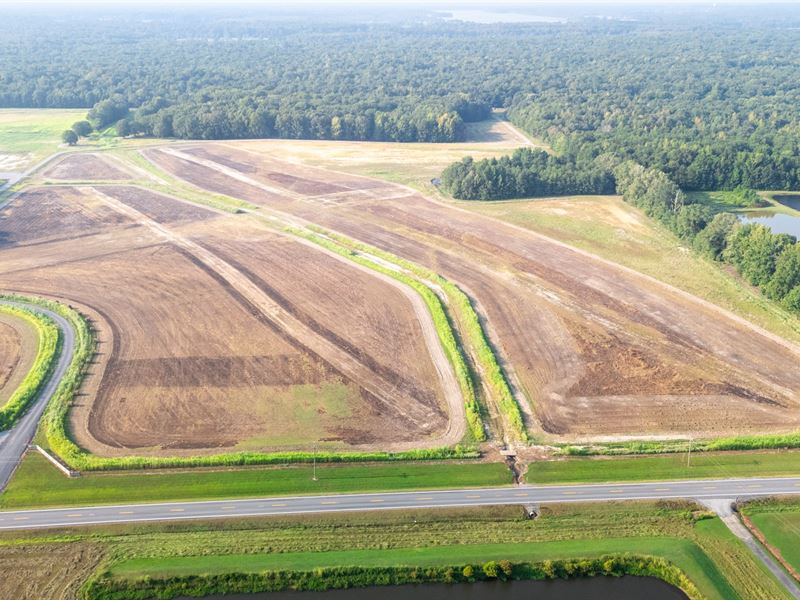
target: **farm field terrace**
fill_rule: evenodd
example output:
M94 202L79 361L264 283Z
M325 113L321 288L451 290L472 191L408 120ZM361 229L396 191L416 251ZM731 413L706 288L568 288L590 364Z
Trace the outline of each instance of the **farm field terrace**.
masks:
M634 436L713 435L783 431L797 427L799 378L783 366L797 359L797 347L688 294L541 235L423 196L410 189L379 180L328 170L279 158L280 144L256 142L192 143L146 149L143 155L173 176L215 193L227 194L260 206L265 213L311 222L415 262L452 280L473 298L525 410L530 430L536 439L575 440L613 440Z
M26 319L4 311L0 305L0 409L4 406L25 378L33 365L36 358L39 341L35 327Z
M456 444L463 436L463 405L456 386L446 387L448 366L433 363L437 342L413 292L311 246L275 233L252 219L209 210L139 188L124 186L51 186L28 189L4 209L0 227L0 284L5 290L56 297L69 302L90 318L98 339L98 353L74 410L70 416L71 430L80 446L103 456L124 456L132 453L188 455L240 450L307 449L313 444L332 449L407 448ZM251 269L244 265L260 252L282 258L284 268L296 265L296 272ZM97 160L93 154L78 154L75 159ZM227 220L237 218L235 228Z
M460 570L463 565L505 559L518 563L631 554L661 557L678 567L706 599L783 599L785 592L720 522L691 503L612 503L604 505L545 506L541 518L525 520L519 507L426 511L392 511L375 513L219 521L215 522L96 527L89 530L70 529L37 533L7 533L0 535L0 556L5 564L24 566L24 571L12 568L0 584L0 593L9 594L22 586L22 576L30 580L46 579L45 565L29 558L50 547L56 572L64 560L75 560L74 579L85 581L97 572L95 592L129 584L147 586L153 594L166 577L198 576L191 585L207 585L207 575L285 569L299 572L340 565L367 568L386 565L418 567L450 565ZM143 576L150 576L149 583L140 582Z

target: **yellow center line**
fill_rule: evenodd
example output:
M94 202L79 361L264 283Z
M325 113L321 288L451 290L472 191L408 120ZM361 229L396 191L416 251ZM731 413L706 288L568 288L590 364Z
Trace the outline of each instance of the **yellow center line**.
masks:
M626 491L622 489L617 489L615 490L610 490L610 493L617 494L623 493Z
M748 488L759 488L764 487L760 484L752 484L754 485L749 485Z
M712 490L717 489L717 486L704 486L703 489L706 490Z
M274 503L270 505L273 507L283 507L288 505L285 503ZM324 501L323 504L325 504ZM236 508L234 507L233 507L231 508Z
M184 512L184 509L182 508L174 508L169 510L171 511L169 512Z
M419 497L416 499L420 500L425 501L432 501L433 499L433 497Z
M118 514L121 515L127 515L134 514L134 511L119 511Z
M527 493L515 493L517 494L513 494L517 497L527 497L530 495Z
M670 488L656 488L655 491L658 492L670 491Z
M578 493L575 491L564 491L563 490L562 495L575 495Z
M382 503L385 501L381 499L373 499L369 501L372 503Z
M220 507L224 510L233 510L237 508L236 506L222 506L224 507Z
M15 517L14 519L15 521L26 520L30 518L28 517Z
M82 517L83 515L80 513L70 513L72 514L68 514L65 516L72 518Z
M335 501L322 501L321 504L326 505L334 505L338 503Z

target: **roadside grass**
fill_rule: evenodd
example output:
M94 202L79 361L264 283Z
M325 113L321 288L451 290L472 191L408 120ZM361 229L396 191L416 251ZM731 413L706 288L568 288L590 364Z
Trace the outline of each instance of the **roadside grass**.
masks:
M0 159L6 154L17 155L12 158L19 160L13 168L5 168L0 160L0 171L21 171L56 151L61 143L61 134L75 122L86 118L87 109L0 109Z
M512 479L509 469L501 463L405 463L342 465L318 464L316 469L317 481L312 481L313 465L285 467L225 469L194 469L179 471L89 473L74 479L66 478L37 453L28 453L0 498L0 508L7 510L25 508L105 504L217 499L270 496L468 487L511 485Z
M699 256L667 230L655 224L638 210L614 196L577 196L560 198L496 202L460 201L457 206L511 223L543 234L658 279L713 303L789 340L800 342L800 319L766 298L740 278L717 263Z
M525 480L532 484L581 483L670 480L702 478L762 477L800 475L800 450L779 450L778 451L714 452L692 453L688 468L686 453L621 458L617 457L573 458L558 460L531 462Z
M29 543L50 543L64 538L79 542L82 535L106 546L109 559L99 570L97 576L121 580L191 575L203 582L205 575L279 570L310 571L328 566L421 566L481 564L489 560L536 562L566 558L594 558L605 555L654 556L664 558L679 568L708 600L774 600L787 597L783 590L721 522L688 502L613 503L545 506L538 520L525 520L519 507L488 507L477 509L446 509L435 511L399 511L172 524L101 527L90 531L74 529L54 533L6 534L0 545L0 558L4 543L16 547L29 535Z
M742 513L748 516L752 522L765 537L768 543L776 548L781 554L784 560L796 571L800 572L800 499L792 498L793 499L784 498L780 499L767 499L744 504L741 509Z

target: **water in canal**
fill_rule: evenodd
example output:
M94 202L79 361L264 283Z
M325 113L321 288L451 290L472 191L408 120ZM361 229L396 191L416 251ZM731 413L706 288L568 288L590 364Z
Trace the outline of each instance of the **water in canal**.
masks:
M660 580L653 578L627 576L618 578L612 577L600 577L545 581L481 582L469 584L430 584L361 588L320 592L278 592L241 595L209 596L204 600L371 600L377 597L384 600L600 600L687 600L687 596L677 589Z

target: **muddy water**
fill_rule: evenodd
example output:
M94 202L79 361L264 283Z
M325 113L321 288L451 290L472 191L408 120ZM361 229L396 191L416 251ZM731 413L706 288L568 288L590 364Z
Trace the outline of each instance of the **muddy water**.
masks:
M209 596L204 600L371 600L377 597L384 600L600 600L687 600L687 595L658 579L638 577L596 577L583 579L544 581L488 582L449 585L435 584L378 587L318 592L284 592L241 595Z

